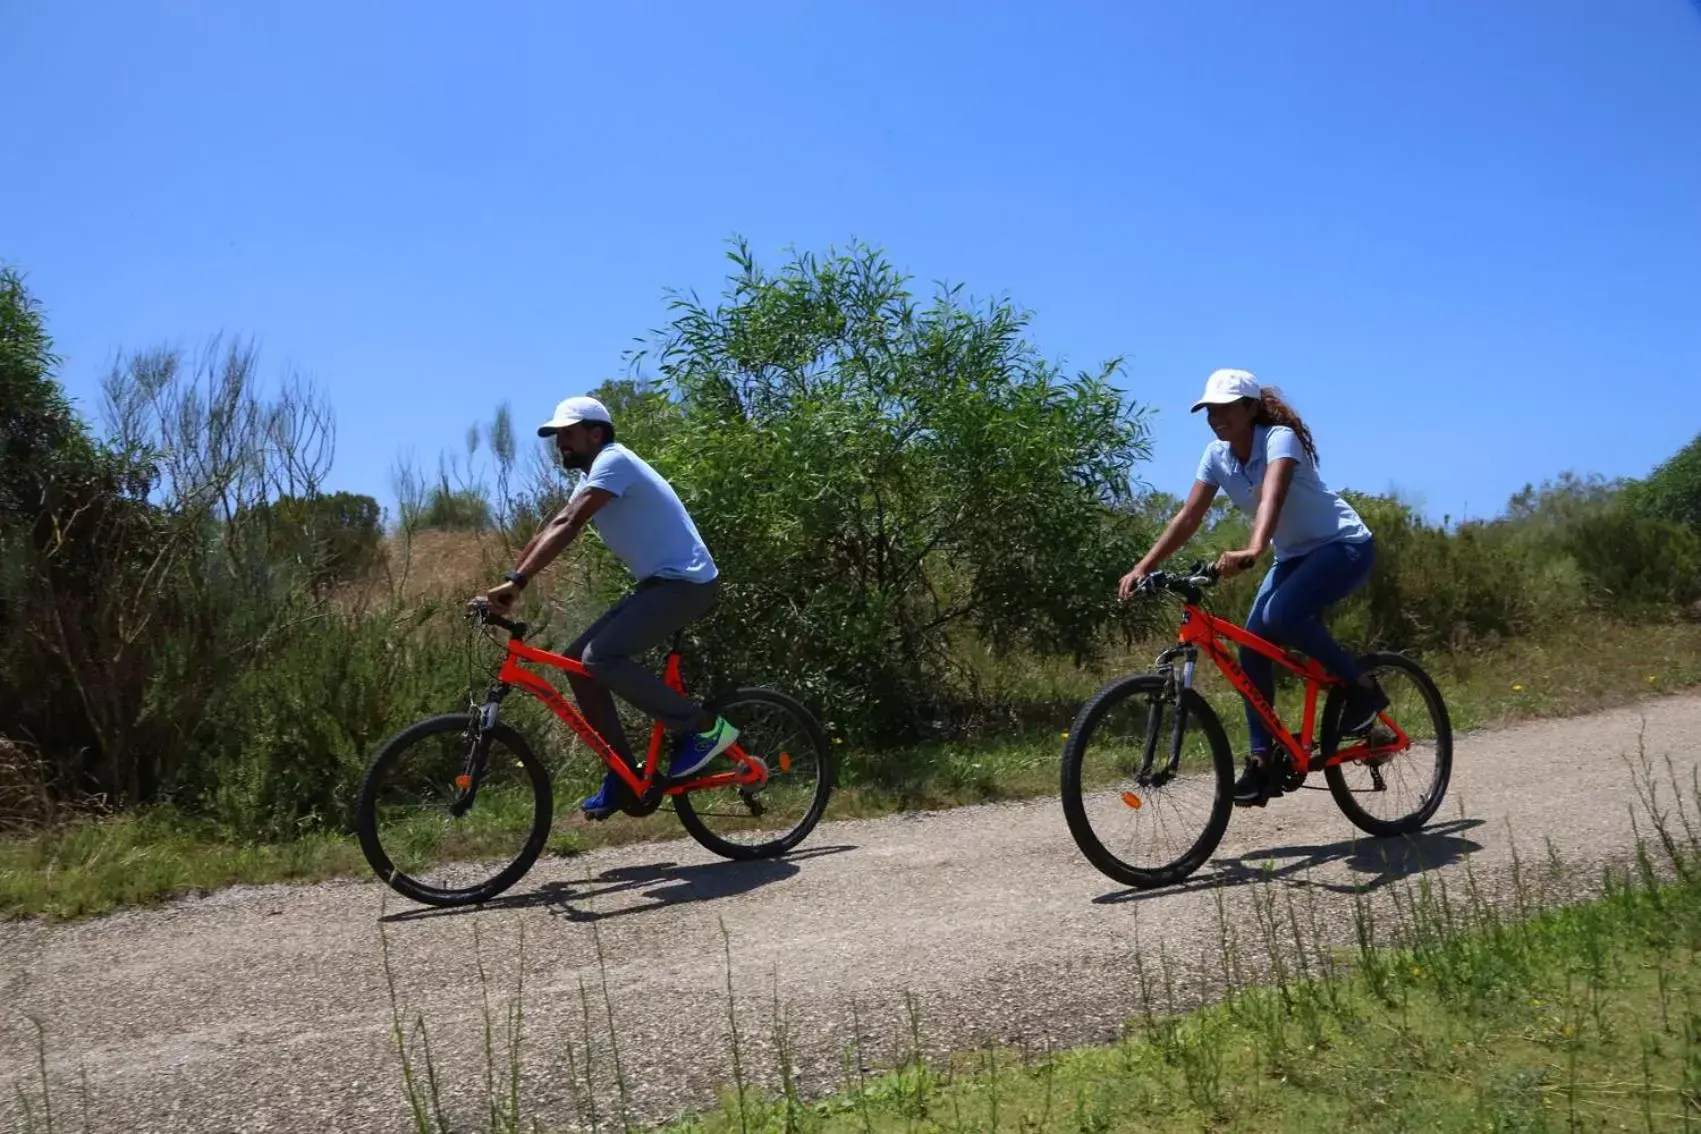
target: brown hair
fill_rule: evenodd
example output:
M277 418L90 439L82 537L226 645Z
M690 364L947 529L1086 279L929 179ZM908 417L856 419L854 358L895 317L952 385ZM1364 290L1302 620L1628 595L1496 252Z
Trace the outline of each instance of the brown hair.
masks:
M1320 464L1316 448L1310 431L1294 409L1284 399L1277 389L1263 386L1258 399L1259 404L1253 419L1253 425L1274 426L1280 425L1291 428L1297 436L1303 448L1315 465Z

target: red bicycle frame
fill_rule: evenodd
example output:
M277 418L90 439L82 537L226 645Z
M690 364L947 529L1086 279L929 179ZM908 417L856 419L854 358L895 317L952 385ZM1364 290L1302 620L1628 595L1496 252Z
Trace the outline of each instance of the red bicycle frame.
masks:
M1191 601L1185 603L1179 638L1181 646L1195 648L1213 661L1238 693L1253 707L1271 734L1292 757L1296 774L1304 775L1315 766L1326 767L1404 751L1410 747L1410 737L1384 712L1378 714L1379 721L1394 735L1394 742L1380 744L1362 743L1340 749L1321 764L1313 765L1314 723L1320 689L1343 685L1342 680L1326 672L1314 659L1300 659L1270 642L1234 624L1213 616ZM1267 657L1300 677L1306 684L1302 732L1296 739L1222 642L1224 638Z
M643 776L636 775L599 732L585 718L579 708L560 694L545 678L524 668L523 663L546 665L589 680L596 680L580 661L509 638L505 659L496 679L502 684L522 689L546 705L618 775L639 800L647 796L657 778L665 729L659 720L653 724ZM758 789L767 779L767 766L760 758L747 753L736 741L725 754L741 765L741 769L664 785L662 794L667 796L720 787L748 785ZM663 679L672 690L684 694L679 652L669 652ZM787 756L781 756L782 770Z

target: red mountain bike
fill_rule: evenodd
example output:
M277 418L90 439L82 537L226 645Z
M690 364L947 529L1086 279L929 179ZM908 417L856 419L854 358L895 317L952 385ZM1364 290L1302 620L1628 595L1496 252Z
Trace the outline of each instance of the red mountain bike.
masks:
M1347 688L1312 659L1303 659L1200 608L1203 589L1216 583L1216 571L1200 563L1183 576L1155 573L1142 580L1140 593L1173 592L1185 600L1178 643L1158 656L1155 672L1122 678L1103 688L1080 709L1065 745L1061 778L1062 805L1071 834L1086 857L1107 876L1137 889L1178 883L1199 868L1215 850L1227 828L1233 803L1234 758L1220 717L1193 687L1196 662L1202 652L1254 707L1275 740L1280 784L1284 792L1298 789L1311 771L1319 767L1338 806L1357 827L1380 838L1419 830L1438 809L1451 776L1452 736L1447 708L1435 684L1414 661L1398 653L1374 652L1358 659L1361 668L1380 683L1390 702L1365 734L1345 737L1338 731ZM1302 727L1297 738L1255 688L1222 640L1257 651L1299 676L1306 683ZM1320 730L1314 734L1319 695L1325 689Z
M661 769L666 729L654 723L643 769L631 770L573 704L525 664L540 664L589 679L590 673L576 660L525 644L528 624L505 619L485 607L475 614L481 623L507 630L506 656L481 710L432 716L400 732L374 756L365 774L357 802L356 827L362 851L380 878L403 895L428 905L451 906L485 902L509 888L529 870L545 846L554 819L551 774L515 727L498 719L502 702L515 687L540 700L619 775L627 791L626 814L645 817L670 799L683 826L704 848L729 859L773 858L793 848L818 824L833 788L835 768L825 731L807 709L786 694L763 688L735 688L711 699L704 708L727 718L741 737L712 767L729 758L733 769L671 781ZM664 680L683 694L678 637L667 657Z

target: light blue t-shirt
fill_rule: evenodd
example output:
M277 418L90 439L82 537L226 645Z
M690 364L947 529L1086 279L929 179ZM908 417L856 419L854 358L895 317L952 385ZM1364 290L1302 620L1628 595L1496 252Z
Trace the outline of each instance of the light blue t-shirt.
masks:
M591 517L591 524L610 551L641 581L654 576L705 584L718 578L718 570L690 516L670 485L647 463L619 443L610 443L600 451L574 496L591 488L602 488L614 496Z
M1207 447L1198 466L1197 479L1225 491L1239 508L1256 519L1265 473L1271 460L1293 458L1297 463L1272 539L1276 560L1297 558L1334 541L1363 542L1373 535L1351 505L1325 485L1296 433L1288 426L1255 426L1252 450L1248 461L1242 464L1225 441L1215 441Z

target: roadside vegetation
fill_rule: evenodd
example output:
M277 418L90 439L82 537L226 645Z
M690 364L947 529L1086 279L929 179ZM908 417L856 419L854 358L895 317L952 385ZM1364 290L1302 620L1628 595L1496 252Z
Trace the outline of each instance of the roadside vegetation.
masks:
M502 405L432 472L397 466L398 509L330 488L338 426L325 398L292 373L267 380L255 349L240 340L138 350L114 363L98 407L72 408L58 382L46 311L15 270L0 279L0 913L74 916L236 882L323 878L362 869L348 839L357 780L375 747L414 718L462 707L493 671L500 651L460 618L461 600L493 579L572 484ZM1071 374L1045 359L1017 308L943 289L919 296L879 251L859 246L766 267L735 245L721 296L671 298L664 325L600 389L628 441L679 486L729 579L724 603L687 641L691 685L773 684L805 699L843 747L843 785L829 817L1050 793L1061 736L1080 701L1110 675L1147 666L1175 617L1163 602L1116 604L1114 584L1176 504L1137 480L1149 447L1149 412L1120 386L1118 362ZM1460 727L1595 708L1694 684L1701 640L1701 436L1639 482L1569 472L1530 485L1492 519L1435 522L1394 496L1353 494L1383 546L1372 582L1334 615L1337 634L1362 647L1410 650L1439 674ZM598 772L539 708L516 700L511 715L558 770L558 852L676 833L668 814L591 829L575 821L570 804ZM592 538L539 582L526 613L559 643L620 592L624 580ZM1203 540L1214 548L1244 539L1244 521L1219 507ZM1257 579L1219 587L1212 604L1239 616Z

